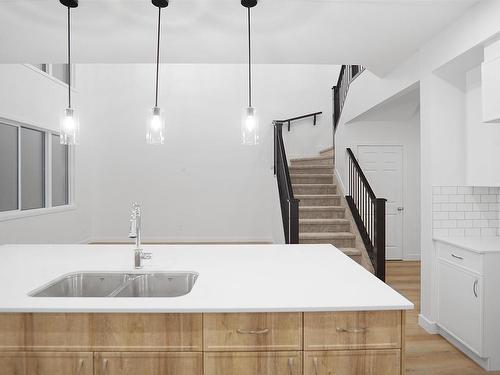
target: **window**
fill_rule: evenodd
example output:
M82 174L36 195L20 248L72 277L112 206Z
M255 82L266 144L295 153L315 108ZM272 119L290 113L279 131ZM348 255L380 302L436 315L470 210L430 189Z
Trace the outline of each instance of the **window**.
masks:
M0 119L0 218L6 214L24 214L33 210L48 209L56 207L67 206L71 204L70 184L71 160L71 149L66 145L60 145L58 133L47 130L33 127L6 120Z
M69 64L30 64L29 66L38 70L42 72L56 80L63 83L68 84L69 82ZM74 87L74 73L75 69L72 69L72 73L71 77L72 83L72 87Z

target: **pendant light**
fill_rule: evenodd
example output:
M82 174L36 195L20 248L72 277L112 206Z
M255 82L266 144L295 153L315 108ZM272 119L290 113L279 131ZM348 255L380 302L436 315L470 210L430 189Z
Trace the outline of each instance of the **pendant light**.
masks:
M165 143L165 121L164 114L158 106L159 75L160 49L161 21L161 10L169 5L169 0L152 0L152 4L158 8L158 19L157 40L156 63L155 99L155 106L153 107L147 127L146 139L148 144L155 145L160 145Z
M67 15L68 59L68 107L65 109L60 122L60 143L67 145L74 145L78 144L79 132L79 122L77 112L72 108L71 95L71 75L72 71L71 60L71 8L75 8L78 7L78 0L60 0L60 3L67 8Z
M257 145L259 142L259 121L257 111L252 105L252 77L251 54L251 8L257 6L258 0L241 0L241 5L247 9L248 29L248 90L249 88L248 97L248 107L243 109L241 127L242 144L247 145Z

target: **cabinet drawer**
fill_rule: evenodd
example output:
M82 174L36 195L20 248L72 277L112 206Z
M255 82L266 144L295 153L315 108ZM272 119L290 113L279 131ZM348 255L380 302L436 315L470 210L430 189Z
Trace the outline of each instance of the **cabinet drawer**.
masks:
M402 311L368 311L366 312L343 312L309 313L304 313L304 350L326 350L382 348L401 348L402 321Z
M194 351L202 351L202 314L96 314L93 318L93 331L94 341L93 346L96 351Z
M204 361L205 371L204 375L285 375L302 375L302 352L226 352L222 353L205 353Z
M123 352L121 353L108 353L96 353L94 366L96 375L153 375L165 374L186 375L203 375L203 357L201 353L176 353L154 352L132 353Z
M438 242L438 254L439 258L446 261L461 267L468 269L477 273L481 274L483 273L482 260L482 255L462 248Z
M328 374L343 375L358 375L362 374L379 375L401 375L401 353L399 349L393 350L378 350L338 351L304 352L304 375L324 375Z
M204 351L259 351L288 350L302 350L302 313L237 313L233 314L204 314L203 318L204 340Z
M0 375L89 375L93 375L94 371L93 366L93 353L58 353L46 352L42 353L26 352L4 352L0 354Z

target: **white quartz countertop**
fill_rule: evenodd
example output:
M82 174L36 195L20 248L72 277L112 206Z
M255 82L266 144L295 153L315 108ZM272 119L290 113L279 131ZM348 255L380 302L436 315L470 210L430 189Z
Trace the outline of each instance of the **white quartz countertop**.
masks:
M166 313L215 312L277 312L386 310L413 309L412 303L364 269L331 245L144 245L144 250L153 253L152 260L146 261L144 269L138 272L157 271L195 271L200 274L192 292L184 296L172 298L58 298L30 297L27 293L65 274L80 271L132 271L133 245L5 245L0 248L0 312L162 312Z
M435 241L438 241L462 248L478 253L493 253L500 252L500 237L490 236L486 237L448 237L450 238L438 237L434 238Z

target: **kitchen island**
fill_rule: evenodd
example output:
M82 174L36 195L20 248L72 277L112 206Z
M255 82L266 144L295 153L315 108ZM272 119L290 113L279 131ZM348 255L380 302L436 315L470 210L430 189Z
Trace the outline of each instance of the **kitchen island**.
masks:
M142 270L132 270L133 252L131 245L17 245L0 247L1 264L0 317L0 375L15 374L59 375L76 374L213 375L240 374L284 375L359 374L401 374L404 370L404 311L413 308L413 304L330 245L145 245L145 250L153 254ZM200 274L191 292L181 297L167 298L63 298L31 297L30 292L63 275L79 271L126 271L132 273L159 271L192 271Z

